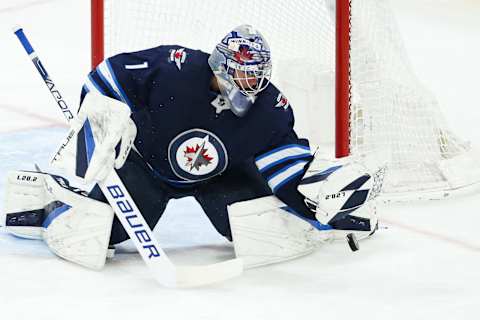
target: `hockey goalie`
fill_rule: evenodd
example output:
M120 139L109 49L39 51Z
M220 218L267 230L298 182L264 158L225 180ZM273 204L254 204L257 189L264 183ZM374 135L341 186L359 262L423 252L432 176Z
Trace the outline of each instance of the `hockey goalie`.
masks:
M82 89L79 112L52 160L52 165L63 170L66 177L74 176L95 187L87 192L71 187L66 178L42 172L20 171L11 172L7 178L5 205L7 230L20 237L43 239L52 251L60 257L90 268L99 269L105 264L108 248L125 241L129 238L97 184L115 169L150 227L155 228L169 200L190 196L195 198L217 231L234 244L236 255L243 258L247 266L258 266L290 259L312 252L319 245L335 239L361 239L373 234L377 225L375 198L381 187L384 168L346 159L340 162L321 159L312 151L308 139L299 138L293 128L294 120L292 106L270 80L272 65L268 43L258 30L248 25L242 25L229 32L217 45L211 54L179 46L161 46L137 52L120 54L106 59L89 74Z

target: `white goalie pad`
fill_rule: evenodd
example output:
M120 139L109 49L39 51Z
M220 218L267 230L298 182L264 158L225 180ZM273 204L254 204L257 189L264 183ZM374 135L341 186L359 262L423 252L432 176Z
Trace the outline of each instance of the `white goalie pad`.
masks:
M236 203L228 207L230 223L236 256L243 259L245 268L251 268L290 260L310 254L321 245L335 241L346 241L347 235L353 233L359 241L369 237L376 229L377 223L376 208L373 202L366 204L352 213L353 216L367 219L372 227L366 231L338 230L325 225L318 229L310 223L289 212L286 205L274 196L270 196Z
M52 252L61 257L67 260L92 269L101 269L104 265L107 257L110 235L114 214L112 208L107 204L83 196L64 188L55 180L51 176L47 175L45 179L46 188L50 195L65 204L56 209L49 214L44 224L45 231L43 237Z
M42 174L33 172L21 171L10 171L7 175L5 186L5 196L3 208L5 225L6 231L20 238L33 239L42 239L43 229L38 226L27 226L18 224L16 225L8 225L6 221L8 214L22 212L39 212L46 206L53 201L46 192Z
M323 232L316 229L309 223L284 210L287 206L274 196L270 196L236 203L228 207L230 223L236 256L244 260L245 268L250 268L290 260L309 254L321 243L330 239L330 231Z
M99 269L103 267L106 259L113 217L113 211L109 205L89 198L77 192L67 185L66 180L43 173L23 171L13 171L8 174L5 206L7 231L23 238L43 239L53 253L67 260L92 269ZM35 226L29 226L13 219L30 219L35 216Z

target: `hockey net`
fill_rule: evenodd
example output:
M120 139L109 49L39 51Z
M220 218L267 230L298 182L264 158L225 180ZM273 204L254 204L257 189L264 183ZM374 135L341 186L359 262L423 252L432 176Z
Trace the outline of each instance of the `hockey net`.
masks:
M440 198L448 195L453 191L473 184L480 180L480 173L469 172L468 167L474 166L469 145L457 137L448 129L435 98L416 76L412 68L388 0L261 0L223 1L213 0L178 0L174 1L154 0L92 0L92 14L94 18L92 44L94 66L107 56L126 51L139 50L163 44L177 44L209 52L222 37L235 26L248 22L260 30L270 44L274 68L272 80L290 100L296 115L296 130L318 145L334 139L334 109L337 113L336 134L337 156L373 157L388 164L384 188L384 199Z

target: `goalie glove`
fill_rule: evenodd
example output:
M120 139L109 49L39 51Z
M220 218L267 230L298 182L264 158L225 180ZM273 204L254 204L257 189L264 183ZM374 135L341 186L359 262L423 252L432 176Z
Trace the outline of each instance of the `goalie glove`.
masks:
M122 167L133 145L137 131L136 127L130 116L130 109L125 103L100 95L89 93L84 100L78 116L72 121L70 130L52 160L52 166L65 170L68 175L75 175L88 183L95 181L103 181L113 168L118 169Z
M314 210L316 219L323 225L329 225L337 230L365 232L370 235L375 229L377 224L376 211L376 204L374 200L381 190L385 168L376 169L373 174L363 165L357 162L334 162L315 159L298 188L305 197L305 201L308 207Z

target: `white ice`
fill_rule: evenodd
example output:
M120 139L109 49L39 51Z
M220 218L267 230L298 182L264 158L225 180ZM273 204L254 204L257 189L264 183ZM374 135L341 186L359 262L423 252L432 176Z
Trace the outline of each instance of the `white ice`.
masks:
M382 207L380 211L382 228L373 238L361 243L361 250L352 254L344 243L325 246L310 256L290 262L247 271L242 277L204 288L185 290L175 290L159 287L150 277L139 256L126 247L100 272L93 272L61 260L50 253L42 242L21 240L0 231L0 319L121 319L134 318L167 319L403 319L480 319L480 235L480 198L478 194L443 201ZM3 0L0 4L0 62L2 73L0 81L0 213L2 206L5 174L10 169L33 169L33 162L45 167L55 145L67 130L41 80L11 31L15 23L23 26L50 74L72 106L78 103L79 90L89 69L89 0ZM438 97L453 129L460 135L478 144L480 140L480 113L478 100L480 65L480 4L474 0L394 0L394 7L417 73ZM177 264L197 264L223 260L232 257L233 250L212 228L197 205L190 198L170 203L156 231L161 243Z

